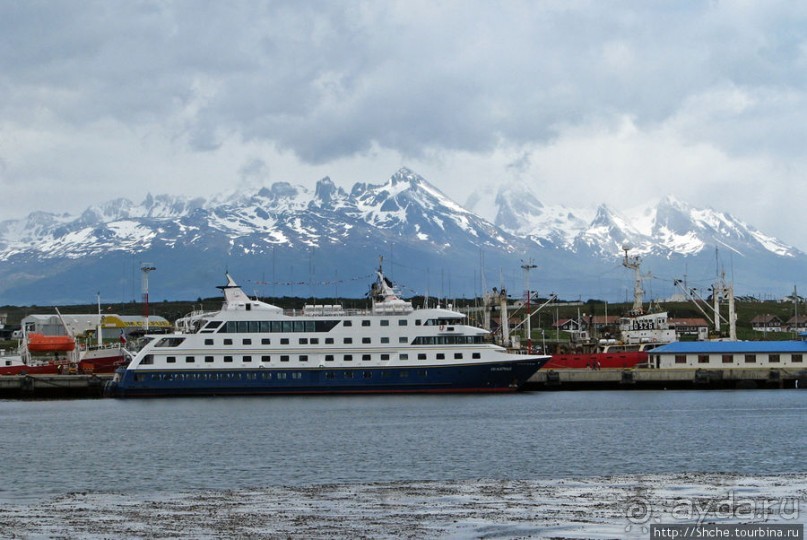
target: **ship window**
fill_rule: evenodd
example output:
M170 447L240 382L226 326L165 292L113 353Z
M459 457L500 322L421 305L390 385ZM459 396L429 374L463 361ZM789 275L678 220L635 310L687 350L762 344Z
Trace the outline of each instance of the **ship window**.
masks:
M722 355L722 363L733 363L733 355L729 354L726 354Z
M269 333L271 330L271 325L269 321L260 321L259 324L259 331L262 333Z
M364 371L363 373L363 377L366 379L368 379L372 378L372 372L370 371Z
M329 355L325 355L325 361L333 361L334 359L334 355L327 354Z
M261 344L263 345L267 345L271 344L271 339L269 338L262 338L261 340Z
M427 377L428 375L428 371L426 370L419 370L418 373L421 377Z
M778 354L770 354L769 357L769 362L774 363L779 363L780 361L780 355Z
M343 321L343 326L348 327L352 326L352 321L348 320L344 320L346 321Z
M343 343L346 344L352 344L353 341L352 338L348 337L346 337L343 339Z
M389 337L382 337L381 336L380 341L382 344L387 344L390 342Z
M344 378L348 379L352 379L353 377L353 372L351 371L344 371Z
M380 358L383 361L387 361L390 359L390 355L388 354L382 354L381 353Z
M225 338L223 342L224 345L232 345L233 341L231 340L233 339Z
M299 357L299 361L302 362L307 362L308 360L308 355L300 355Z
M325 344L332 344L334 343L334 339L330 337L326 337L328 338L325 338Z
M252 344L252 340L250 338L246 338L242 340L242 344L245 345L250 345Z
M237 324L237 331L240 333L245 333L249 331L249 326L247 321L238 321Z
M445 359L445 355L442 353L437 353L436 355L436 359L439 360L443 360Z
M704 364L705 363L709 363L709 355L698 355L698 363Z
M401 371L399 372L400 378L408 378L409 374L407 371Z
M260 322L258 321L249 321L248 324L248 331L251 333L258 333L260 330Z
M303 345L307 345L308 343L308 338L299 338L299 344Z
M418 356L418 360L425 360L427 359L427 355L424 353L419 353Z
M243 356L242 358L242 362L247 363L253 362L252 361L252 356Z
M193 356L187 356L185 360L187 364L188 363L194 363L195 361L195 357Z
M319 338L310 338L310 344L315 345L319 344Z
M417 326L421 326L422 322L421 320L417 319L415 321L415 325Z
M298 372L294 372L293 374L292 372L292 378L295 379L301 379L302 377L302 373Z
M327 371L325 375L326 379L334 379L335 377L335 376L334 372L331 371Z
M675 355L675 363L678 364L685 364L686 362L686 356L684 355Z
M362 320L361 322L363 327L368 327L371 325L371 321L369 320Z
M746 354L745 357L745 363L756 363L756 355L754 354Z
M290 355L281 355L280 360L282 362L288 362L290 357L288 356Z
M363 354L362 356L362 360L364 361L368 361L371 360L371 355L369 354Z
M305 321L305 331L308 332L313 332L316 330L316 326L315 321Z
M269 355L264 355L261 357L261 361L264 362L270 362L271 360L271 356Z
M794 363L801 363L803 360L803 355L801 354L792 354L791 361Z
M400 336L399 339L399 343L403 343L404 344L408 342L408 338L404 336Z
M380 320L380 326L389 326L389 320Z
M283 345L288 345L289 343L289 338L281 338L280 340L280 344Z
M155 347L176 347L183 343L185 339L184 337L167 337L159 340L155 345Z
M287 332L291 332L292 330L292 321L282 321L282 332L286 333Z
M363 337L362 339L362 343L364 344L368 344L371 343L371 338L369 337Z
M214 361L214 357L212 356L205 356L205 360L203 360L207 363L211 363Z
M408 320L406 319L399 319L398 321L398 325L401 326L407 326L408 324Z
M278 379L286 379L288 374L280 372L282 373L278 373L277 376Z
M350 354L346 354L343 356L343 360L346 361L351 361L353 360L353 356Z
M302 332L306 331L306 321L293 321L293 326L294 332Z
M454 353L454 359L463 359L463 354L461 353Z
M175 363L176 361L176 357L174 356L168 356L166 359L167 363Z
M149 354L150 355L146 355L140 363L142 365L150 365L154 363L154 359L153 355Z
M231 362L233 361L233 357L228 355L229 356L224 356L224 362Z
M472 354L472 358L475 359L479 359L481 358L481 354L477 352L473 353Z
M399 360L408 360L408 353L400 353L399 356Z
M205 345L212 345L214 344L214 340L212 339L205 339L204 342Z

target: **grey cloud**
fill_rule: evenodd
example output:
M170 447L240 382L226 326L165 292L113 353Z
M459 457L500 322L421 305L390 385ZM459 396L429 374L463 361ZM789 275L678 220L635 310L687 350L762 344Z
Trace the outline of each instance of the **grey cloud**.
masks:
M804 110L807 18L804 8L791 3L748 5L696 2L654 3L618 2L307 2L56 2L4 2L0 6L0 114L19 123L56 121L80 126L111 118L127 126L157 123L201 153L219 149L226 139L268 141L314 165L369 151L374 145L416 157L442 150L486 152L501 144L543 144L554 139L565 127L628 116L641 128L677 122L694 141L703 140L728 152L799 153L797 142L807 136L807 122L792 110ZM692 99L732 85L763 98L751 109L716 117L712 111L692 108Z

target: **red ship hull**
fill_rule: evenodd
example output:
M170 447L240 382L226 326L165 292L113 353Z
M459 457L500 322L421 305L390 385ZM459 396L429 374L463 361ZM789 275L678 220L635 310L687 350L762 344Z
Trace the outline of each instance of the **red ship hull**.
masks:
M0 366L0 376L27 375L57 374L59 371L59 365L55 364L27 365L23 364L18 364L10 366Z
M607 369L618 368L622 369L631 368L648 361L648 351L620 351L618 352L563 354L552 355L549 361L541 369Z
M126 363L126 359L121 349L99 349L95 351L88 351L82 358L78 364L78 368L81 373L114 373L116 369L122 366Z

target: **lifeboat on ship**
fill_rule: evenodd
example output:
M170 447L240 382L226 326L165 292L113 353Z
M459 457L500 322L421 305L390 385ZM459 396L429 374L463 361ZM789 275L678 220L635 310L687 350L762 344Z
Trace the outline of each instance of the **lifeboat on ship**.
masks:
M27 334L27 349L33 353L62 352L68 352L75 350L75 339L69 336L48 336L40 333L31 332Z

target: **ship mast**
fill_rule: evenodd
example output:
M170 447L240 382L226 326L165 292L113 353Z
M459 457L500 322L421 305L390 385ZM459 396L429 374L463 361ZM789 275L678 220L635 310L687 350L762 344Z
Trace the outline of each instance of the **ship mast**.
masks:
M532 354L531 322L531 318L532 314L530 304L531 293L530 289L529 274L530 270L537 268L532 259L525 263L523 260L521 267L524 272L524 277L526 300L526 309L527 317L526 322L527 346L528 354Z
M643 308L643 292L641 269L641 258L638 256L629 257L628 252L630 249L630 245L624 245L623 248L625 255L622 263L624 267L634 271L634 300L631 312L632 315L642 315L644 311Z

